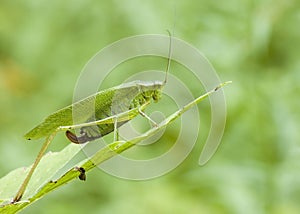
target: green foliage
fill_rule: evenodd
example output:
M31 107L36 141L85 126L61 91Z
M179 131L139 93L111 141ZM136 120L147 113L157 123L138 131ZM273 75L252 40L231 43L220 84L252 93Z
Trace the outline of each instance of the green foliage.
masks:
M19 210L27 206L33 201L41 197L38 190L49 182L49 178L51 178L59 171L60 167L62 167L67 163L80 151L80 147L77 145L71 144L60 152L50 152L45 155L42 159L35 172L23 197L25 201L21 201L16 204L9 204L14 195L20 187L25 178L29 171L30 167L24 168L19 168L11 172L0 180L0 193L2 201L8 205L2 205L0 209L0 213L14 213Z

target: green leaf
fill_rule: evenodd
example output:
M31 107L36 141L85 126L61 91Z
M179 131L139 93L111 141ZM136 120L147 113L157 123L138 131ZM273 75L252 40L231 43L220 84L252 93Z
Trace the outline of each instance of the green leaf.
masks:
M48 152L42 159L36 170L35 170L24 195L23 200L18 203L18 207L19 205L24 203L29 204L26 201L33 197L42 186L46 183L67 163L80 151L80 145L70 144L61 151L59 152ZM5 205L10 202L20 187L26 176L31 166L27 167L17 168L16 170L12 171L0 180L0 201L1 199ZM8 205L13 207L15 205Z

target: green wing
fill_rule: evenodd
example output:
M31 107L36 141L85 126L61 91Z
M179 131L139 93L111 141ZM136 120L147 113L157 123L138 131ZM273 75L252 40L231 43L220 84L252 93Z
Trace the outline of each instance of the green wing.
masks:
M132 108L132 101L140 92L138 87L136 87L136 82L133 82L104 90L97 93L81 100L73 104L59 110L45 118L43 122L38 125L26 134L25 133L25 138L29 140L37 139L48 136L55 131L58 127L63 126L67 126L75 124L79 124L102 119L117 114L124 112ZM104 125L97 126L103 135L110 133L113 129L113 125L108 126L105 123Z
M109 106L111 102L111 98L116 88L111 88L106 90L102 91L83 99L73 104L61 109L57 111L45 118L43 122L38 125L28 132L24 137L29 140L33 140L41 138L48 136L55 131L58 127L63 126L73 125L73 111L76 111L74 115L75 116L75 121L77 124L87 122L92 115L92 106L95 112L102 112L103 115L108 113L99 110L104 110Z

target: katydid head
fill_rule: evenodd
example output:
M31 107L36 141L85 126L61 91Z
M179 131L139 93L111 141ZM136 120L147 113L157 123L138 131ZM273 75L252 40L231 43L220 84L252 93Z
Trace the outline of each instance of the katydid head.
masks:
M155 81L152 86L152 90L148 91L150 92L150 95L154 102L160 101L158 100L161 98L162 90L165 84L164 82L159 81Z
M161 87L160 89L154 90L152 94L152 99L155 101L153 102L157 102L161 97Z
M138 82L140 83L136 85L139 89L139 94L133 98L131 107L136 107L142 105L147 102L151 100L151 99L155 102L157 102L161 97L161 92L164 85L163 82L159 81L154 81L156 82Z

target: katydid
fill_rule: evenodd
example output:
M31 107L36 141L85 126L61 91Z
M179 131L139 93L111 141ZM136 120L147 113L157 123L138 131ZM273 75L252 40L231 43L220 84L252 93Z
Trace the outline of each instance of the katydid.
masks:
M151 101L157 102L161 97L161 92L167 81L167 77L170 67L171 60L172 38L169 31L170 40L169 41L169 52L164 81L153 81L155 82L137 81L131 82L126 84L104 90L81 100L54 113L49 116L41 123L26 134L25 138L29 140L34 140L46 137L45 141L38 155L29 172L17 193L12 202L13 203L20 201L32 176L33 173L44 154L47 148L55 136L58 131L66 131L67 138L73 143L80 144L100 138L114 131L115 131L114 139L116 136L116 129L138 115L139 114L148 119L155 124L143 111ZM81 111L80 118L77 118L76 124L73 126L73 111L75 108L77 113ZM80 169L81 174L79 178L84 181L85 179L84 169ZM86 111L92 104L94 107L94 113L86 112ZM80 135L78 136L69 130L80 129Z

